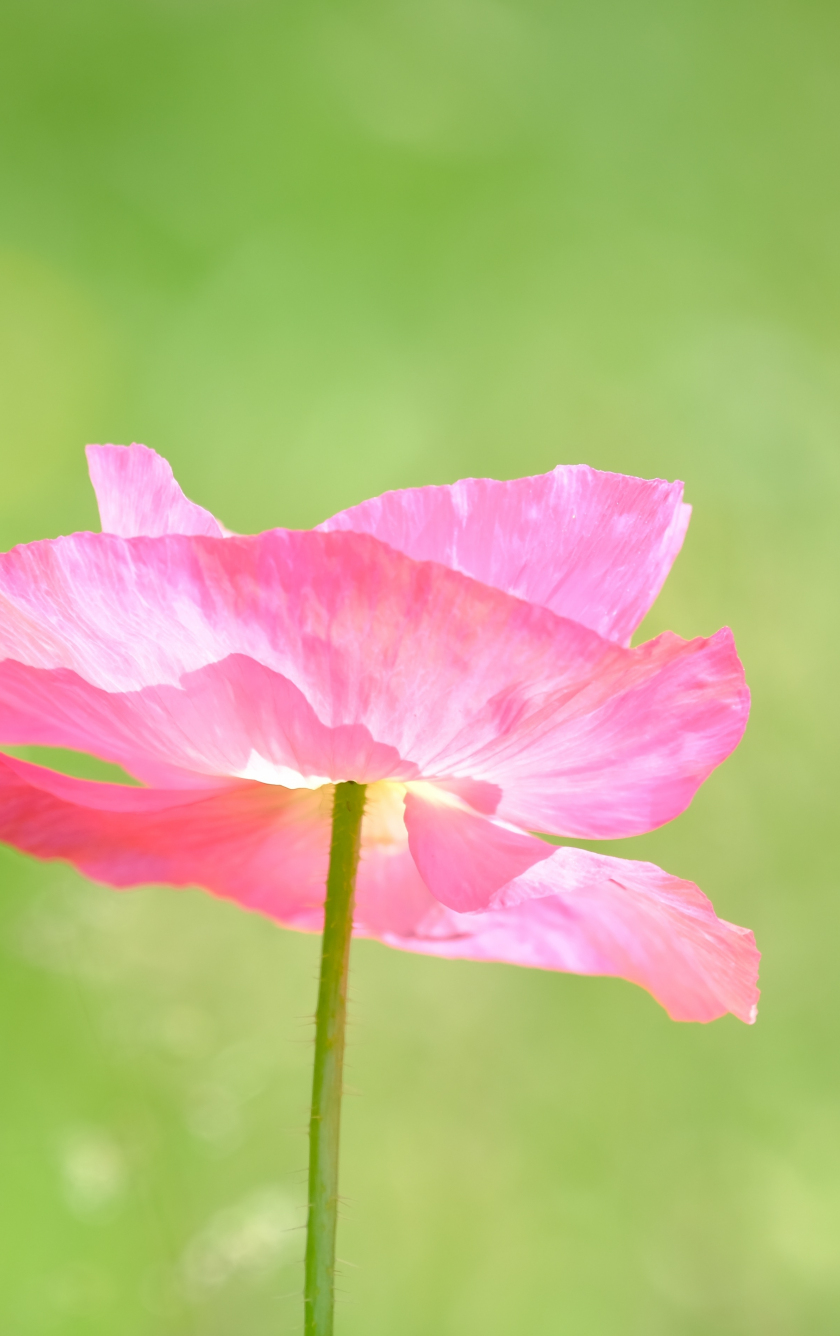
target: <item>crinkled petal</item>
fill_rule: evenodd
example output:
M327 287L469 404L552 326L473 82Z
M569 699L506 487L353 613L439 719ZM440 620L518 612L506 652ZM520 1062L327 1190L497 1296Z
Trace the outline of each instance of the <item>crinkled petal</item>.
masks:
M625 646L657 596L681 547L690 516L690 507L682 503L682 484L601 472L584 465L559 466L551 473L504 482L487 479L466 479L449 486L432 486L385 493L328 519L319 528L369 533L415 559L437 561L584 625Z
M358 867L354 924L354 934L379 938L390 934L411 935L436 907L437 903L420 876L407 845L387 847L366 841L363 825L360 862Z
M274 786L247 784L223 791L167 792L74 779L0 754L0 840L41 859L64 859L96 880L119 888L151 883L199 885L217 895L273 917L288 926L317 929L321 927L329 847L331 808L329 791L285 790Z
M533 721L489 749L487 767L474 756L471 768L475 776L503 784L504 790L496 815L529 829L581 838L618 838L648 832L681 814L707 776L737 747L748 721L750 697L731 632L726 627L712 637L687 642L669 632L631 652L632 660L604 667L578 697L556 712L551 724Z
M321 768L323 737L307 751L318 729L294 725L301 771L322 779L432 778L477 784L484 797L502 790L497 816L521 827L579 836L619 836L647 830L681 812L709 771L735 747L745 724L749 701L730 633L688 643L669 635L634 650L622 650L586 628L437 564L408 559L367 534L275 531L252 538L163 537L130 539L84 534L14 549L0 558L0 656L42 670L68 669L105 693L145 692L161 697L165 686L198 696L195 674L240 655L283 677L326 730L358 730L335 741L335 770ZM286 709L265 704L266 693L288 689L267 676L220 667L214 709L192 709L188 747L209 755L223 726L250 713L279 719ZM177 735L192 707L175 708L170 697L154 718L168 722L161 738ZM260 761L275 764L255 746L251 778L267 778ZM213 737L197 746L196 728ZM55 711L44 703L44 729ZM253 708L240 702L257 689Z
M356 931L402 948L441 956L500 961L580 973L622 976L648 989L676 1020L711 1020L729 1011L749 1022L755 1018L758 955L751 932L720 920L698 888L646 863L630 862L564 847L513 879L497 895L497 908L475 913L456 913L433 899L404 844L384 844L365 830L359 870ZM0 754L0 839L38 858L66 860L97 880L120 887L151 883L199 886L293 927L317 931L321 927L329 844L331 789L291 791L256 783L220 791L168 792L78 780Z
M0 753L0 840L40 859L64 859L96 880L119 888L156 883L178 886L196 885L291 927L321 931L330 838L333 789L291 791L255 783L216 792L150 789L80 780ZM371 829L370 815L365 815L357 880L355 931L364 936L412 932L437 903L422 881L410 853L400 819L401 840L382 843Z
M166 534L201 535L220 537L226 532L209 511L187 499L174 477L168 461L144 445L136 444L127 447L108 444L88 446L86 450L91 481L96 494L103 532L130 538L141 535L154 536Z
M376 935L393 946L438 956L510 963L582 974L620 976L648 990L675 1020L709 1021L730 1012L749 1024L755 1019L758 998L757 979L759 956L752 933L718 918L706 896L692 883L672 876L652 864L606 857L574 848L561 848L504 888L507 904L484 912L461 914L437 905L410 933L382 932Z
M319 787L330 779L362 771L368 781L413 773L393 748L377 744L363 725L341 725L330 729L320 722L300 690L280 674L244 655L234 655L182 676L179 685L162 684L128 692L109 692L91 684L70 669L34 669L13 660L0 661L0 739L6 744L41 744L88 752L120 765L136 778L158 787L189 787L237 777L290 787Z
M147 884L195 885L294 928L319 932L322 926L332 810L332 788L293 791L255 783L216 792L150 789L80 780L0 753L0 840L40 859L63 859L98 881L121 888ZM365 816L357 881L355 931L362 936L412 932L437 904L417 872L405 839L384 844L370 830L371 821Z
M405 797L405 822L411 854L423 881L436 899L451 909L461 912L486 909L497 892L534 864L551 856L551 847L537 838L447 802L430 800L410 790Z

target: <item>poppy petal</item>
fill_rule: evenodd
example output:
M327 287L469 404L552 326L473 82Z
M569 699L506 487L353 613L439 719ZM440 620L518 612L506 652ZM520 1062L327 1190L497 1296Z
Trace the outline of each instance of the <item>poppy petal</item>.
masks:
M244 655L233 655L183 676L177 686L167 683L127 692L109 692L91 684L70 669L34 669L13 660L0 661L0 737L5 744L59 746L93 754L124 767L135 778L158 787L194 787L198 784L228 783L233 776L293 788L317 788L330 780L356 774L367 782L390 777L409 778L417 768L402 761L395 749L375 742L363 724L328 727L321 723L302 693L290 680Z
M731 632L726 627L710 638L685 641L670 632L629 652L624 663L604 664L577 698L562 705L542 727L532 720L488 749L486 766L475 756L470 773L504 788L496 815L527 829L587 839L618 838L643 833L663 824L683 812L706 777L737 747L748 721L750 696Z
M175 764L217 774L222 720L240 749L250 734L237 732L245 715L260 716L260 729L284 727L274 693L294 695L309 723L293 727L303 773L323 779L434 778L482 785L485 797L502 790L497 816L519 827L581 837L617 837L647 830L682 812L703 779L736 746L747 720L748 695L730 633L688 643L670 634L633 650L622 650L586 628L433 563L412 561L365 534L274 531L252 538L123 538L85 534L29 545L0 556L0 655L37 670L69 670L110 697L139 692L131 709L149 709L149 727ZM85 727L84 712L63 701L61 681L38 689L42 743L82 746L48 733L68 720ZM22 729L18 668L7 668L17 685L8 692L7 726ZM214 682L214 709L197 708L204 679ZM221 770L257 779L269 777L246 763ZM194 762L178 754L184 730ZM35 738L5 735L3 741L33 742ZM253 744L259 763L275 764ZM323 768L325 750L335 766Z
M261 784L240 785L223 791L169 792L74 779L0 754L0 839L40 859L64 859L94 879L118 888L158 882L177 886L199 885L213 893L273 917L288 926L313 929L321 928L330 837L331 791L288 790Z
M690 517L690 507L682 502L683 485L598 471L584 465L560 465L551 473L514 480L466 479L447 486L431 486L385 493L328 519L318 528L371 534L417 560L434 560L584 625L608 639L626 646L657 596L680 549Z
M90 478L96 494L103 532L129 537L162 535L171 533L220 537L226 532L208 510L188 500L176 480L168 461L142 444L123 445L89 445L86 449Z
M492 910L458 913L432 899L405 846L384 847L368 840L359 868L357 930L391 945L423 953L626 978L649 990L676 1020L711 1020L729 1011L749 1022L755 1018L758 955L751 932L720 920L698 888L649 864L607 857L572 848L559 848L505 885ZM249 784L214 792L167 792L74 779L0 754L0 839L38 858L63 858L97 880L120 887L151 883L199 886L293 927L316 931L321 927L330 830L331 789L288 791L273 785Z
M487 908L496 893L534 864L551 856L552 849L543 841L446 801L428 800L412 788L405 797L405 822L411 854L425 884L436 899L451 909L462 912Z
M759 956L752 933L718 918L706 896L692 883L670 875L653 864L613 858L565 846L505 887L506 903L484 912L461 914L437 905L411 933L383 932L382 940L404 949L446 957L501 962L583 974L622 977L647 989L675 1020L709 1021L730 1012L749 1024L755 1019L758 996L756 984Z
M366 843L363 825L361 853L357 876L354 934L381 938L389 934L410 935L434 910L438 904L423 881L407 846L386 848L381 845Z

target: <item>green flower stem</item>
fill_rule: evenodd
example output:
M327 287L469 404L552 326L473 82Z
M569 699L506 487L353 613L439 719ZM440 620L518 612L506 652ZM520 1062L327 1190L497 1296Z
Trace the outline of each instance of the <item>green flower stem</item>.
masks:
M316 1025L315 1058L310 1126L309 1201L305 1271L305 1336L333 1336L335 1244L337 1216L339 1144L349 960L356 878L366 786L351 781L337 784L335 790Z

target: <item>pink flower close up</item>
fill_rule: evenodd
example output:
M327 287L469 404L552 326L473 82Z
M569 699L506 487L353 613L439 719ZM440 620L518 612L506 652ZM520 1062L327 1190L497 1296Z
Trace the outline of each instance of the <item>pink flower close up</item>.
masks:
M386 494L329 519L317 529L236 536L184 496L165 460L143 446L89 446L88 457L104 530L28 544L0 556L0 742L73 748L122 765L142 786L90 783L0 753L0 839L40 858L62 858L107 885L197 885L300 930L322 928L334 783L349 780L368 785L353 930L401 949L625 978L647 988L675 1019L708 1021L728 1012L754 1020L758 955L751 932L722 921L697 887L648 864L548 844L533 832L582 839L617 838L647 832L682 813L707 775L738 745L750 700L730 631L686 642L672 633L631 649L629 639L654 601L681 546L689 515L680 486L570 466L513 482L475 480Z

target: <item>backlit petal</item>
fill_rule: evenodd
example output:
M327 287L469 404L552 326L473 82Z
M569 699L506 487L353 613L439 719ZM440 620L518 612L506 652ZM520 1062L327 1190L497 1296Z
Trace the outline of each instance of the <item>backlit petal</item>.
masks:
M759 957L752 933L718 918L708 900L693 883L673 877L652 864L611 858L572 848L561 848L505 888L509 904L484 912L460 915L438 905L411 933L381 932L382 940L404 949L454 958L504 962L574 973L623 977L648 990L676 1020L710 1021L730 1011L746 1023L755 1020L758 992L756 985Z
M457 913L432 899L404 843L385 841L372 829L363 843L357 898L356 931L405 949L444 956L499 961L579 973L621 976L648 989L676 1020L710 1020L729 1011L749 1022L755 1017L758 956L751 933L718 919L699 889L648 864L610 858L570 848L556 850L505 885L493 910ZM198 885L295 928L320 929L330 831L331 789L287 791L276 786L251 784L214 792L167 792L77 780L0 754L0 839L42 859L65 859L97 880L120 887L151 883Z
M410 790L405 798L405 820L410 851L423 881L435 898L450 908L461 912L487 908L498 891L534 864L551 856L552 850L546 843L524 832L513 829L445 801L432 801Z
M437 903L421 878L407 846L386 849L379 845L366 845L363 830L362 848L357 877L356 904L354 919L354 934L379 938L390 934L411 935L436 907Z
M473 775L504 785L497 815L526 828L581 838L618 838L650 831L682 813L710 772L737 747L748 721L750 697L731 633L726 627L711 638L685 642L670 632L633 650L622 663L605 664L579 696L556 711L551 723L530 721L489 749L486 768L475 758L471 768Z
M682 503L682 485L597 471L584 465L564 465L547 474L504 482L487 479L466 479L449 486L432 486L391 492L366 501L325 521L319 528L369 533L416 559L437 561L580 623L625 646L657 596L681 546L690 516L690 507Z
M88 752L121 765L141 781L161 787L185 787L237 777L293 788L317 788L330 780L358 773L369 781L415 773L392 748L375 743L364 725L341 725L330 729L320 722L300 690L280 674L244 655L235 655L183 675L178 686L166 683L127 692L110 692L91 684L70 669L34 669L13 660L0 661L0 741L6 744L41 744Z
M64 859L96 880L119 888L149 883L202 886L213 893L273 917L288 926L316 929L321 925L330 835L330 791L288 790L258 784L244 785L225 791L167 792L73 779L0 754L0 839L40 859Z
M103 532L129 537L144 535L154 536L172 533L190 535L223 536L224 530L210 512L187 499L174 477L168 461L142 444L127 446L109 445L88 445L86 450L91 481L96 494Z
M365 534L274 531L252 538L123 538L86 534L22 547L0 557L0 656L38 670L67 670L106 694L139 693L129 709L146 713L135 731L141 753L154 733L159 758L209 774L267 775L252 765L293 768L314 779L436 778L482 793L481 803L501 791L497 815L521 827L579 836L620 836L652 828L682 811L703 779L735 746L746 722L748 697L730 633L687 643L671 635L626 651L583 627L434 563L412 561ZM25 689L38 698L41 736L2 736L0 742L42 742L94 750L153 780L125 757L58 735L68 720L83 730L88 714L62 696L68 677ZM0 705L7 700L7 725L23 728L20 671L10 667L8 695L0 672Z

